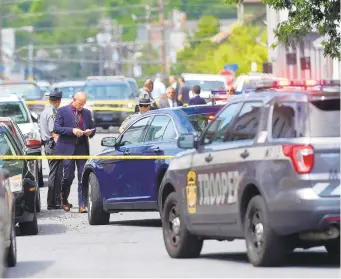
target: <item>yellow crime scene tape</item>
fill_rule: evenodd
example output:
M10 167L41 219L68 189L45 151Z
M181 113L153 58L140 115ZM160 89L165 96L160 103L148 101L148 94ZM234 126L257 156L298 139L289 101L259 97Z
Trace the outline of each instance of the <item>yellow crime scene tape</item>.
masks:
M78 156L70 155L69 156L65 155L61 156L62 155L38 155L40 156L34 155L17 155L19 156L12 155L4 156L0 155L0 160L41 160L45 159L50 160L86 160L90 159L101 160L160 160L171 159L175 157L173 156L131 156L127 155L121 156L99 155L82 155Z

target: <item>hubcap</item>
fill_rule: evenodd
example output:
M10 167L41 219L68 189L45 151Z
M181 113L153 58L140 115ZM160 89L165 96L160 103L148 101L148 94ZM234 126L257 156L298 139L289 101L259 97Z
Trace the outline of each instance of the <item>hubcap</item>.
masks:
M176 206L174 205L169 212L168 232L169 238L173 246L177 246L180 240L180 224L181 224L178 212L177 211Z
M260 211L256 211L252 216L249 229L250 239L251 245L258 250L262 248L263 243L264 227L263 225Z

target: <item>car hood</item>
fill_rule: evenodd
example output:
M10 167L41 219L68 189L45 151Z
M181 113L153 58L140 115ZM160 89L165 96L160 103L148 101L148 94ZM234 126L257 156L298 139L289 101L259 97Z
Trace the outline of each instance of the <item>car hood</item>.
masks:
M18 124L19 129L20 129L23 134L26 134L30 132L34 131L34 123L24 123L22 124Z

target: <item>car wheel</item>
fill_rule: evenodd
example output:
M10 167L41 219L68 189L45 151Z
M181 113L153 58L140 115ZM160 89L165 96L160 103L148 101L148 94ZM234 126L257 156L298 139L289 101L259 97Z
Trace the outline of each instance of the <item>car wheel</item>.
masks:
M284 238L277 236L269 225L268 213L265 201L261 196L255 196L250 201L248 205L244 220L244 230L247 249L248 260L255 266L275 266L280 264L284 258L286 249Z
M7 251L7 263L8 267L13 267L16 265L17 261L17 252L16 237L16 233L14 221L11 228L10 245Z
M103 203L99 184L95 174L94 173L90 173L89 177L88 196L88 220L90 225L105 225L109 223L110 218L110 214L104 211L103 208Z
M41 199L40 194L40 190L38 187L37 191L36 204L36 209L37 213L41 212Z
M166 249L170 257L175 258L195 258L199 256L201 252L203 244L203 240L200 239L196 236L191 234L186 228L184 221L183 215L180 208L178 199L177 194L174 192L167 197L162 214L163 237Z
M34 213L33 220L29 222L27 222L19 223L19 226L21 235L37 235L38 233L38 226L37 215L36 206L34 206Z
M109 126L102 126L102 129L106 130L109 129Z
M325 247L329 255L333 257L340 257L340 238L329 241L325 245Z

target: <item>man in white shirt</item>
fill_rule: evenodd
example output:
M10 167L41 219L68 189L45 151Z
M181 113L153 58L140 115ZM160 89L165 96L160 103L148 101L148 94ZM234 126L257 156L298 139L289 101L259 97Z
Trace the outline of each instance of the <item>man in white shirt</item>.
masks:
M161 100L160 103L160 108L177 107L182 106L183 104L182 102L176 99L176 93L175 89L171 86L169 87L168 87L166 91L167 93L167 97L165 100Z

